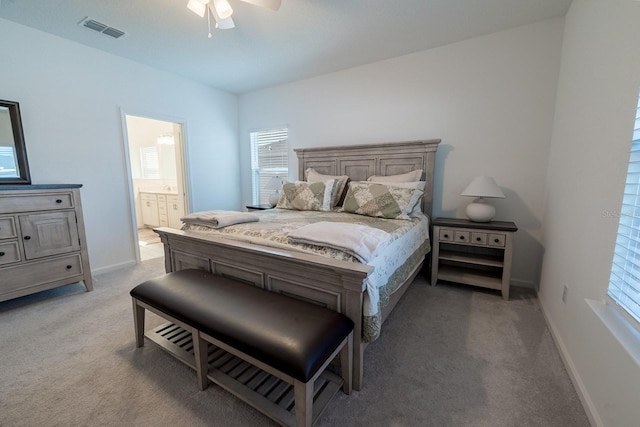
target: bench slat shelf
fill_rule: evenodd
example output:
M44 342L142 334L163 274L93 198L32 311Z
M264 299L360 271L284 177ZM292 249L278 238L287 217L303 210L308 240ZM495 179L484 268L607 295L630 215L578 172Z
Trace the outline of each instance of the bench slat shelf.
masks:
M271 417L277 417L280 422L285 425L295 426L294 386L248 363L209 343L208 357L209 371L207 375L209 379L245 401L252 406ZM173 356L195 370L195 356L191 333L172 322L168 322L145 332L145 336ZM314 384L313 409L313 422L317 419L335 394L341 389L343 382L342 378L326 369L317 379ZM224 366L230 366L225 374Z

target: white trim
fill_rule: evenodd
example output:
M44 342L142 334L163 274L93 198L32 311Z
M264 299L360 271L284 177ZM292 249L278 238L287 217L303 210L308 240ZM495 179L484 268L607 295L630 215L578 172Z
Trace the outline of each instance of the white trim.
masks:
M638 367L640 367L640 332L635 327L613 304L606 301L600 300L585 299L585 301L618 341L630 357L631 357Z
M598 427L604 427L605 425L600 417L588 391L584 384L566 347L557 329L545 310L544 305L540 303L541 310L555 344L559 351L562 360L569 375L591 425Z
M185 214L191 213L191 188L189 180L190 173L188 157L187 140L187 126L186 119L176 117L168 115L133 109L129 110L130 109L120 108L123 139L123 148L127 177L127 189L129 193L129 209L132 241L131 242L135 249L135 264L141 264L141 258L137 235L138 229L137 224L135 204L135 195L133 189L133 183L130 158L130 150L126 119L127 116L132 116L174 123L179 124L181 128L179 145L181 150L182 175L178 178L182 180L183 202Z
M95 269L91 269L93 276L111 272L120 270L124 268L136 266L139 262L130 261L126 261L121 263L108 266L102 267Z

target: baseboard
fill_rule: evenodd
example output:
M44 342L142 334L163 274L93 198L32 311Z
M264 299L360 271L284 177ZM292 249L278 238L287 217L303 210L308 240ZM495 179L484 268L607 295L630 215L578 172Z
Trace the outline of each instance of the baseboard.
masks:
M132 261L127 261L119 264L115 264L108 266L95 269L91 269L91 272L92 276L93 276L118 270L122 269L126 267L131 267L136 265L136 261L134 260L130 260Z
M540 299L538 299L546 323L550 330L553 339L556 346L559 351L562 360L568 373L588 418L592 426L599 427L604 427L604 424L599 416L594 404L587 390L563 341L554 324L550 319Z
M538 290L534 282L530 281L521 280L512 278L510 281L511 286L522 287L527 288L534 289Z

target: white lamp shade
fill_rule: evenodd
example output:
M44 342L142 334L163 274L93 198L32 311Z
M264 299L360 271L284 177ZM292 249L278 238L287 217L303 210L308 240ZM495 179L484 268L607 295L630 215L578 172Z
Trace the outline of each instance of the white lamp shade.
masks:
M480 197L493 197L501 199L504 199L504 194L496 182L492 177L488 176L479 176L474 179L464 190L461 195L463 196Z
M189 9L200 16L200 17L204 17L206 10L206 6L209 2L209 0L189 0L188 4L187 5L188 9Z
M283 179L278 176L274 176L276 177L271 177L265 188L265 189L270 190L280 190L282 187L283 183Z
M233 10L227 0L214 0L214 7L219 17L224 20L224 19L228 18L233 14Z
M487 222L491 221L496 213L496 209L484 200L485 197L491 197L500 199L504 199L504 194L494 179L489 176L478 176L464 190L461 195L464 196L478 197L473 202L468 204L466 210L467 216L471 221L478 222Z
M269 197L269 202L271 206L276 206L278 202L280 194L279 193L283 185L283 179L278 176L274 176L276 177L271 177L265 188L268 190L275 190Z

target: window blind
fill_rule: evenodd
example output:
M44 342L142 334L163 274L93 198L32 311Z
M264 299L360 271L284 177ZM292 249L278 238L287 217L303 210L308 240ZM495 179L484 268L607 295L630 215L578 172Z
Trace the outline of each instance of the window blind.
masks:
M142 178L151 179L159 179L160 177L159 159L157 147L155 146L151 146L147 147L141 147L141 154Z
M622 205L619 217L619 224L608 290L608 296L621 308L636 321L635 327L640 326L640 101L637 109L630 155Z
M269 196L274 190L267 190L266 187L271 178L277 176L286 179L288 175L288 128L278 128L276 129L258 131L250 133L251 147L251 160L253 180L252 182L253 192L253 204L267 204Z

